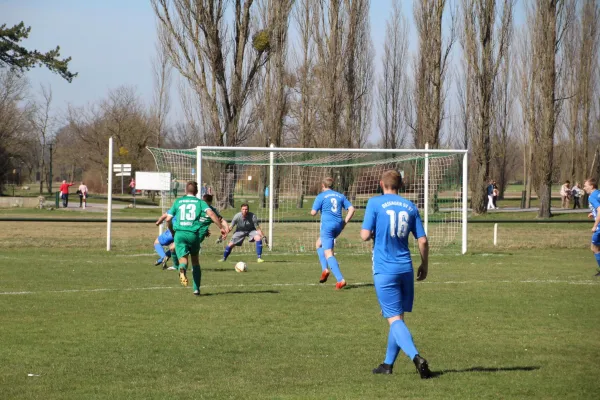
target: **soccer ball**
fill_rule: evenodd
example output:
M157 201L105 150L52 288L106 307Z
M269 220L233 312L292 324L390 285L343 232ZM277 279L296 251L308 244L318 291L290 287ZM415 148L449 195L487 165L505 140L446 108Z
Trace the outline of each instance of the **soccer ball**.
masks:
M245 262L239 261L235 266L235 271L238 272L246 272L247 270L247 266Z

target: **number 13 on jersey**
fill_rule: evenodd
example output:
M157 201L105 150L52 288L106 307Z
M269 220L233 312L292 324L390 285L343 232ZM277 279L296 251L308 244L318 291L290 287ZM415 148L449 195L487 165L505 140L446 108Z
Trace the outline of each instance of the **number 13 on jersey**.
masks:
M196 218L196 206L193 204L184 204L179 207L180 215L180 217L182 221L194 221Z
M409 214L405 211L400 211L396 214L395 210L387 210L386 212L390 219L390 236L393 237L405 238L408 234L408 228Z

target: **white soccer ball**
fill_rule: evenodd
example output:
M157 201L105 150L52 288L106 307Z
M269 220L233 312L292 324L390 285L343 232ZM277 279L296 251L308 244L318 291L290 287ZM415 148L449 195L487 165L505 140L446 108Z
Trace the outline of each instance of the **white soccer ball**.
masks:
M247 270L247 266L245 262L239 261L235 266L235 271L238 272L246 272Z

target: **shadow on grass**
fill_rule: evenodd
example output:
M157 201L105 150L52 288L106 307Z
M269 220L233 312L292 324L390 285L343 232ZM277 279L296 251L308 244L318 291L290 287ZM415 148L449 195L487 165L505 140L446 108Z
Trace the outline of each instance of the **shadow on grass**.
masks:
M274 290L262 290L260 291L227 291L223 292L207 293L203 293L202 292L201 297L210 296L220 295L239 294L278 294L281 292Z
M369 288L374 287L374 284L372 283L362 283L360 284L348 284L343 290L357 289L360 288Z
M438 377L445 374L452 373L480 372L500 372L523 371L533 371L538 370L542 367L538 366L534 366L512 367L486 367L476 366L471 368L456 370L456 369L436 371L432 371L433 377Z
M235 269L231 268L201 268L202 271L219 272L236 272Z

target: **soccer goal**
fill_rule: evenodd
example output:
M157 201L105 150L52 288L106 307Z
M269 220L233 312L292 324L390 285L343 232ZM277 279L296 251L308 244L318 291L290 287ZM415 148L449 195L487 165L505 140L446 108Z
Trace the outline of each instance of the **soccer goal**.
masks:
M448 249L465 253L467 249L467 150L409 149L327 149L231 147L198 147L191 149L173 149L147 148L153 155L159 172L170 172L176 186L184 188L187 181L195 180L214 196L213 203L229 221L245 202L258 217L263 231L268 237L268 246L271 251L287 253L300 253L314 250L319 231L319 216L313 217L309 214L314 200L321 188L321 180L326 177L334 178L334 190L344 193L356 209L353 221L336 240L335 249L353 253L366 253L371 251L371 243L360 241L359 232L368 198L382 194L378 183L383 172L390 169L398 170L403 178L404 185L399 194L414 202L419 209L432 250ZM253 247L246 247L246 251L254 251ZM210 245L217 246L211 240Z

